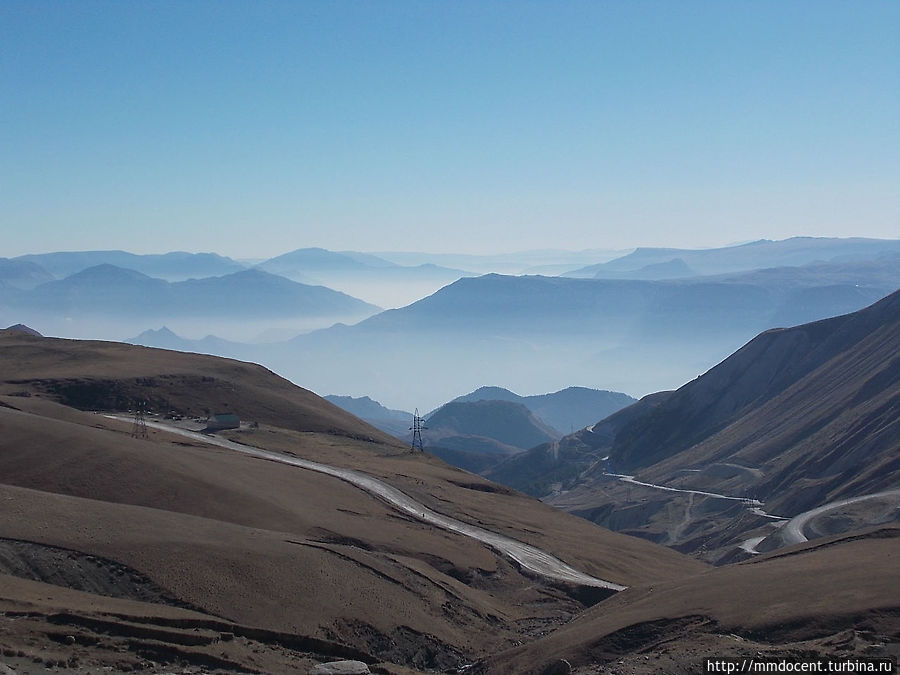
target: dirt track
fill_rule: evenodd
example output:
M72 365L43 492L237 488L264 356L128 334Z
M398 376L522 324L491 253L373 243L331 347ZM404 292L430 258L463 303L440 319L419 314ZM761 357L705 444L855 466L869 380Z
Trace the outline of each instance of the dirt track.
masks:
M427 523L468 536L482 542L515 560L518 564L536 574L555 580L580 585L619 591L624 590L625 586L591 576L574 568L548 553L535 547L505 536L455 519L432 510L395 488L367 474L286 455L159 423L147 421L147 426L182 435L197 441L214 445L252 456L330 475L346 481L384 500L394 507ZM108 415L113 419L128 422L132 420L119 416Z

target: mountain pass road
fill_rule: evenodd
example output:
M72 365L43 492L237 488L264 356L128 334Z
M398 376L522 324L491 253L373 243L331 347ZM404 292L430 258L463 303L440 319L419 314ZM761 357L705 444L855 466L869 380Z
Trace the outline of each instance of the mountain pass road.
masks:
M809 541L802 530L809 521L828 511L859 502L880 497L900 496L900 488L876 493L834 501L794 516L784 526L780 532L784 542L789 545Z
M393 486L362 472L333 466L237 443L216 437L156 422L146 421L147 426L187 437L200 442L214 445L252 456L330 475L350 483L382 499L395 508L427 523L473 538L510 557L527 570L550 579L581 585L619 591L628 587L589 575L574 568L550 554L531 545L433 511ZM111 419L127 422L133 421L123 416L107 415Z

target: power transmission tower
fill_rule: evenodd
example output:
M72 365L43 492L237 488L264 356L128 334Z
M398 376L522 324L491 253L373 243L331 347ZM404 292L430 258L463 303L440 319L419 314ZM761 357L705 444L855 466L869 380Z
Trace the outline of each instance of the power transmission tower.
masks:
M145 401L139 401L135 409L134 421L132 427L131 436L135 438L142 438L146 439L148 436L145 418Z
M413 451L418 450L424 453L424 448L422 438L421 431L428 428L424 425L424 418L420 417L418 413L418 409L416 408L414 413L413 426L408 429L414 432L413 433L411 448Z

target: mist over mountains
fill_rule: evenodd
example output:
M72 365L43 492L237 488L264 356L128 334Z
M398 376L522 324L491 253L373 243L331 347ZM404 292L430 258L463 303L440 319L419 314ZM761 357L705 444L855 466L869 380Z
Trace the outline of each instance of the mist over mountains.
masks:
M563 275L582 278L619 278L624 274L634 273L645 274L654 269L673 276L659 276L655 278L669 278L739 272L765 268L802 266L815 262L847 262L865 260L887 253L900 253L900 242L893 240L875 240L863 238L832 239L828 238L797 237L786 240L761 240L735 246L711 249L639 248L633 252L610 261L584 267ZM631 278L652 278L639 276Z
M193 278L208 269L229 270L242 264L215 254L171 254L143 257L121 252L54 253L0 260L0 315L6 324L25 323L48 335L129 339L145 344L210 353L260 362L324 394L371 397L393 409L432 408L491 382L529 395L576 386L619 391L635 396L675 387L700 374L760 332L856 311L900 287L898 241L801 238L708 250L642 249L600 265L624 278L605 279L490 274L469 278L458 268L430 266L446 259L422 254L427 263L408 265L411 254L378 255L302 248L238 271L209 277ZM406 306L378 313L372 304L324 287L294 281L271 271L314 282L326 277L363 288L384 282L408 290L418 284L450 284ZM532 253L480 260L527 269L566 264L561 252ZM626 278L713 271L717 274L682 278ZM154 270L180 282L151 276L137 269ZM61 279L53 277L96 262ZM577 423L560 422L563 433Z
M256 268L303 283L319 284L360 297L365 297L381 306L390 307L400 307L436 291L443 286L465 276L472 276L471 272L439 266L431 263L418 264L410 266L397 264L374 255L354 252L333 252L318 248L307 248L296 250L260 263Z
M575 653L585 664L634 652L635 672L646 672L643 649L678 644L693 669L698 647L751 644L750 649L836 649L887 616L878 636L897 633L892 589L897 543L900 364L900 255L885 249L873 255L683 278L647 278L685 270L686 263L652 262L615 279L499 275L464 277L405 307L381 312L346 294L275 275L258 266L222 275L173 282L103 262L57 280L32 260L0 263L0 323L22 324L22 316L76 316L97 333L155 321L132 341L172 349L225 355L267 366L109 342L48 339L22 325L0 332L2 341L3 491L16 514L3 521L3 559L32 561L0 599L8 609L44 597L54 613L31 612L35 626L97 610L93 596L56 600L46 582L75 586L80 580L41 571L49 560L120 566L88 572L105 583L140 584L142 574L163 584L151 603L178 597L195 609L172 622L134 608L103 619L110 644L127 637L130 650L168 640L205 665L231 635L231 658L282 673L282 664L325 660L324 655L352 655L428 670L459 670L483 653L472 672L547 672ZM286 317L314 318L354 308L375 314L352 325L341 323L267 344L222 339L220 329L239 322L255 330ZM142 438L136 404L184 425L220 409L244 420L223 439L193 435L153 413ZM413 404L424 410L444 402L427 416L426 453L382 432L403 434ZM526 543L552 566L536 576L515 557ZM197 321L210 332L200 340L180 337L178 322ZM285 651L288 634L317 637L288 643L318 649L315 659ZM553 551L586 570L573 586ZM353 261L304 252L322 264L357 269ZM180 629L201 616L210 638ZM274 587L315 602L285 604ZM734 596L766 595L764 610ZM653 392L637 401L612 389ZM135 637L134 625L166 627ZM326 401L294 382L321 392L338 392ZM98 648L89 656L98 664L107 650Z
M61 280L49 281L29 289L11 289L3 294L2 305L5 311L21 317L23 323L44 325L44 332L109 337L112 330L134 329L152 323L167 322L180 326L201 326L212 319L221 326L258 324L242 334L244 338L259 332L267 322L276 324L293 320L295 326L313 328L343 320L353 321L377 312L379 308L347 295L321 286L309 286L255 269L244 269L227 275L171 282L109 264L102 264L79 271Z
M814 272L800 267L790 284L784 280L793 270L767 274L749 273L722 279L698 278L668 281L602 280L531 276L515 277L496 275L462 279L407 307L384 312L352 326L340 326L296 337L285 346L314 389L354 395L370 394L391 406L427 408L490 382L499 382L510 389L528 392L552 391L575 385L604 388L636 395L671 388L700 374L762 331L853 311L872 303L900 286L900 273L894 260L816 265ZM354 382L357 390L340 390L338 382ZM284 358L283 367L290 368L291 359Z
M60 252L22 255L12 260L31 263L47 272L51 278L61 279L91 267L102 265L110 265L140 272L146 275L169 281L181 281L191 278L222 276L242 271L245 266L227 257L212 253L171 252L163 254L146 254L140 255L117 250L113 251L94 251Z

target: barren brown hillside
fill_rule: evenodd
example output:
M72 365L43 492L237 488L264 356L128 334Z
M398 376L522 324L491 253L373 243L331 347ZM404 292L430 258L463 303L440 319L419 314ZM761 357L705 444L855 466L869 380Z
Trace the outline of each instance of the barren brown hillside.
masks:
M211 412L234 412L247 421L266 422L301 431L323 432L373 440L386 444L399 444L396 440L312 393L295 385L260 366L234 360L109 342L68 340L36 337L18 331L0 330L0 347L3 353L0 371L0 394L38 393L70 406L85 410L129 410L143 401L151 411L174 412L188 416L205 415Z
M389 668L454 669L490 652L548 633L601 596L539 578L476 541L427 524L334 477L258 459L151 428L146 439L130 437L131 423L70 407L72 382L92 397L76 401L88 410L109 402L107 390L129 402L141 395L158 409L194 412L214 398L260 426L229 432L238 441L380 476L432 509L540 547L588 573L628 586L695 574L705 566L647 542L607 531L380 437L379 432L303 390L256 366L198 355L186 355L108 343L65 341L0 333L0 430L0 571L26 580L0 586L0 606L12 612L27 612L29 624L0 618L0 650L70 663L73 657L85 668L121 663L184 663L263 672L284 672L283 663L310 663L349 654ZM201 630L198 645L179 632L186 627Z
M537 675L562 658L571 664L576 675L603 673L635 674L640 673L702 673L703 657L742 656L840 657L859 656L897 656L895 648L900 639L900 604L896 571L900 562L900 529L888 526L789 548L749 562L712 569L693 577L629 589L595 607L547 637L484 660L472 670L476 673L511 673Z

